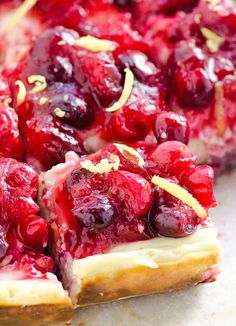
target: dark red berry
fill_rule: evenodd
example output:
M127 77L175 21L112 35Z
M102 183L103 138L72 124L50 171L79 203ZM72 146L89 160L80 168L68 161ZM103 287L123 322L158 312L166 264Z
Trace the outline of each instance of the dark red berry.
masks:
M47 243L48 231L47 222L42 218L38 216L33 215L28 217L23 221L25 223L21 223L19 229L19 234L25 244L31 248L41 250L45 247Z
M94 53L81 49L80 49L73 55L74 77L75 79L81 87L83 87L85 93L88 98L91 99L100 105L105 107L110 105L119 98L122 90L121 86L122 84L122 76L117 68L112 54L108 52L102 52Z
M183 173L182 179L184 184L187 188L193 195L194 197L198 199L201 204L205 207L209 207L208 208L216 206L216 202L213 191L214 172L213 169L209 166L203 165L201 166L192 167Z
M213 101L214 97L214 86L207 74L202 68L198 68L193 70L187 71L183 69L177 70L174 82L174 90L180 104L184 106L184 107L193 108L205 107L209 105Z
M27 78L31 75L39 74L44 76L48 82L55 81L60 81L67 82L71 81L73 72L73 67L71 61L71 54L73 51L72 45L75 39L78 39L78 34L74 31L65 28L61 26L55 28L46 30L42 34L37 37L35 42L28 56L24 62L20 65L18 69L20 73L19 79L23 80L27 86Z
M110 225L114 219L117 215L116 209L114 205L108 197L103 195L93 194L82 199L79 204L79 207L74 208L73 211L74 216L88 228L97 230L102 229Z
M21 160L23 155L23 143L19 132L18 125L18 118L16 113L15 110L7 106L3 105L2 106L0 102L0 134L1 139L0 146L0 156L10 157L14 158L18 160ZM0 96L0 100L1 102L1 94Z
M154 132L157 139L158 143L161 143L166 141L175 140L181 142L185 144L188 144L189 139L190 135L190 131L188 123L186 118L177 114L173 112L161 112L157 117L155 123Z
M196 162L196 158L188 148L185 144L175 141L169 141L161 144L156 147L153 151L148 154L146 164L149 169L154 173L165 173L169 175L173 175L176 176L180 174L180 173L184 171Z
M150 211L148 219L149 227L154 236L158 236L160 234L164 236L171 237L182 237L187 236L195 232L197 227L197 221L198 219L196 213L187 205L181 202L177 203L167 203L156 207L154 206Z
M66 86L63 93L52 96L50 103L50 108L53 115L57 118L79 129L82 129L89 126L93 120L94 116L94 112L91 106L87 105L83 98L78 91L76 95L70 93L67 89L66 93Z

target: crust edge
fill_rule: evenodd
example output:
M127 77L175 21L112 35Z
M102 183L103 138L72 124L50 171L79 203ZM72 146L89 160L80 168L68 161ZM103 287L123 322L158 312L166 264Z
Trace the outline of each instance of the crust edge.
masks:
M61 283L55 278L51 279L25 279L6 279L6 275L5 278L0 281L0 322L1 326L15 326L16 324L20 326L31 325L45 325L53 323L66 322L70 321L73 315L73 308L69 297L66 291L62 287Z
M37 326L42 325L46 325L54 323L65 323L70 322L73 316L73 310L72 306L68 305L48 305L44 305L30 306L21 307L23 306L13 307L0 307L0 320L1 326L15 326L17 321L17 326L33 325Z
M220 258L221 247L213 232L209 240L210 230L199 231L200 237L193 237L188 240L183 239L182 245L177 245L179 241L171 240L171 246L160 248L153 248L122 252L116 252L94 256L94 261L85 258L81 260L74 260L67 265L64 275L65 276L64 283L68 289L73 303L78 306L84 306L136 296L158 293L177 290L196 285L203 282L214 281L219 271L218 266ZM98 266L113 266L105 270L98 271ZM166 253L169 258L167 260L162 258ZM66 279L72 279L72 282L66 284ZM107 256L112 259L108 260L104 257ZM156 267L151 265L156 263ZM181 252L177 251L181 248ZM145 262L143 265L143 258ZM147 265L151 262L150 266Z
M178 290L194 286L207 280L214 281L218 272L218 253L212 253L204 257L200 257L196 259L188 259L182 262L171 263L167 264L159 265L159 268L153 269L146 267L141 267L113 273L107 277L101 277L94 280L83 280L80 293L77 294L76 300L78 306L84 306L128 298L130 297L139 296ZM209 278L210 273L214 273L214 277Z

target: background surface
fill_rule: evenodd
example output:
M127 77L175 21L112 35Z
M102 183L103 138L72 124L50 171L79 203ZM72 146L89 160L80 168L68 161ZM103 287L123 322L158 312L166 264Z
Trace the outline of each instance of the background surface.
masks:
M145 326L153 325L164 326L236 326L236 172L216 178L215 192L218 203L218 208L212 211L211 214L219 230L219 238L222 244L224 250L220 275L217 282L208 284L203 284L193 288L174 293L169 293L144 297L135 298L91 307L78 310L73 322L72 326L118 326L122 325L134 326L132 325Z

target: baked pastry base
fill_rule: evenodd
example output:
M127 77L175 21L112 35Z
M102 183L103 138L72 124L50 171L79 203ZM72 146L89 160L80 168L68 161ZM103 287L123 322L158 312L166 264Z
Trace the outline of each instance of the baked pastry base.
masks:
M5 280L4 279L0 281L0 325L5 326L18 325L16 326L37 325L47 325L51 323L66 322L72 318L73 310L69 297L62 287L61 283L55 279L47 279Z
M221 251L219 243L215 236L217 232L215 228L205 228L200 230L193 235L185 238L176 239L172 238L159 238L131 244L118 246L106 254L93 256L78 260L68 261L64 273L64 285L69 291L73 304L80 306L85 306L129 297L176 290L192 286L205 281L214 281L218 273L218 267L220 252Z

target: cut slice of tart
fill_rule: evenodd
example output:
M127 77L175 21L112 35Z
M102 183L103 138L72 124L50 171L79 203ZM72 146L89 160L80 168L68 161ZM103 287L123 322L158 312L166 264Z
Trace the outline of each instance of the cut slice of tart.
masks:
M67 321L71 318L72 310L70 300L54 273L55 268L53 259L43 254L43 249L47 246L48 228L46 221L37 215L39 211L39 207L33 200L37 193L38 185L38 175L31 167L24 163L20 163L13 159L7 158L0 158L0 271L0 321L1 325L10 325L16 322L20 325L46 323L61 321Z
M112 144L105 147L99 152L80 159L75 152L66 153L66 161L41 174L40 181L40 203L50 227L51 250L58 263L64 286L68 290L73 303L81 306L139 295L179 289L202 282L215 280L218 273L220 246L216 236L216 231L208 214L208 208L216 206L212 188L213 182L213 169L208 166L196 166L196 158L183 143L170 140L152 149L145 147L135 149L123 144Z

